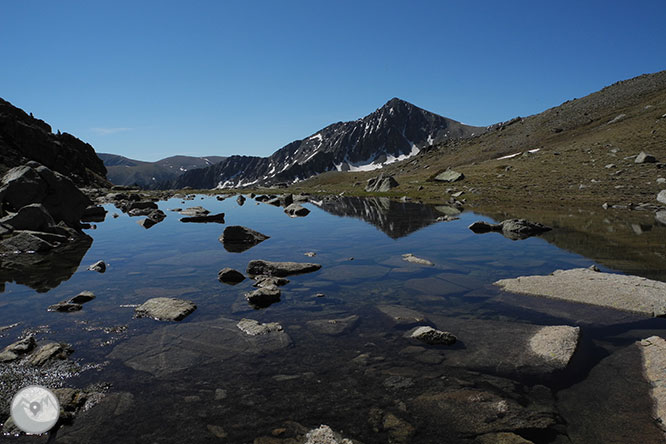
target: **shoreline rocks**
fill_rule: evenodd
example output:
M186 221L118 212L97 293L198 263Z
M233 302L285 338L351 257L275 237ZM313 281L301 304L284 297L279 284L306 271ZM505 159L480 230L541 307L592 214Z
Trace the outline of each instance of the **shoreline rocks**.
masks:
M480 234L490 232L499 232L506 237L512 240L518 240L527 238L531 236L538 235L551 230L552 228L539 223L533 222L523 219L508 219L497 224L493 224L483 221L478 221L471 224L468 228L477 234Z

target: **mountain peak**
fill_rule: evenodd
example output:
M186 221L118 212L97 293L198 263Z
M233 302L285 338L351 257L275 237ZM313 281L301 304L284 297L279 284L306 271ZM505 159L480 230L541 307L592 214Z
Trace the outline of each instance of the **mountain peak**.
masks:
M402 105L405 105L410 107L414 107L414 105L399 98L395 97L393 97L387 102L386 103L382 108L387 108L394 107Z

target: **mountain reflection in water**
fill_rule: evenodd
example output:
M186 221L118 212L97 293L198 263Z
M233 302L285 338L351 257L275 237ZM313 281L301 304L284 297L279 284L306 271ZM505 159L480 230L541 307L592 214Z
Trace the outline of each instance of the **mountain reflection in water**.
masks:
M383 197L360 198L356 197L334 197L323 200L318 206L325 211L336 216L358 218L376 227L393 239L401 238L430 225L437 222L437 218L444 215L432 206L410 202L400 202Z

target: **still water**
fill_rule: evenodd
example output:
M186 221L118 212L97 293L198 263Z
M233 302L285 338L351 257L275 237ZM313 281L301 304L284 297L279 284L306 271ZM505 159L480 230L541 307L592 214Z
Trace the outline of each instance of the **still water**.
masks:
M107 399L59 430L56 442L254 442L289 442L299 424L311 429L323 423L360 442L474 442L478 435L512 430L534 442L581 442L582 430L609 429L599 414L595 377L604 380L603 364L635 341L654 334L666 335L666 321L528 297L504 295L490 284L499 279L593 265L591 260L561 249L538 237L514 241L495 233L476 235L467 228L474 220L490 220L467 211L451 222L437 222L442 213L430 206L377 199L340 199L305 205L312 212L304 218L290 218L279 208L249 200L241 207L234 198L197 197L193 200L172 199L158 204L168 218L147 230L109 204L106 220L87 232L95 239L89 249L74 254L74 266L41 270L39 284L6 283L0 299L0 325L21 324L0 334L0 347L12 343L26 328L38 333L35 339L70 343L75 351L70 358L90 368L57 384L80 388L99 383L109 384ZM217 281L217 272L227 266L243 272L252 259L320 263L321 271L290 277L279 302L259 311L249 306L242 293L253 290L249 278L234 287ZM507 362L520 355L524 338L539 325L571 325L582 327L581 344L569 370L554 373ZM133 317L134 307L153 297L178 297L196 302L197 310L178 324ZM397 321L391 314L408 308L427 318L420 324L433 325L459 337L455 346L428 346L403 337L417 323ZM271 238L241 253L227 251L218 239L226 225L244 225ZM633 418L616 411L621 430L635 429L636 442L660 442L645 405ZM284 329L278 339L244 338L234 324L243 318L280 323ZM197 205L226 214L226 224L181 223L179 214L168 210ZM93 291L97 297L75 313L46 312L48 306L85 290ZM510 410L491 420L478 413L496 401ZM406 252L431 261L433 266L410 264L401 258ZM106 261L107 271L101 275L86 268L99 259ZM625 396L647 396L641 383ZM489 398L477 407L468 399Z

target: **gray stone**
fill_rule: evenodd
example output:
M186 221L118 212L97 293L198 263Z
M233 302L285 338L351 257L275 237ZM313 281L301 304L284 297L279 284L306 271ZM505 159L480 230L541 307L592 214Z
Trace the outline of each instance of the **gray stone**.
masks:
M246 200L246 199L243 195L239 195L236 200L239 206L243 206Z
M275 322L269 323L261 323L255 320L244 318L237 323L237 327L242 331L247 334L251 336L266 334L273 332L279 332L283 330L283 328L280 324Z
M652 316L666 316L666 283L640 277L598 272L589 269L581 268L580 269L558 270L547 276L526 276L496 281L496 285L509 292L554 298L646 314Z
M22 253L31 252L37 252L39 253L51 250L57 246L56 244L52 244L29 232L15 232L13 236L7 239L0 241L0 252L14 253L18 252Z
M180 299L164 297L158 297L150 299L135 309L135 313L136 317L150 317L157 320L176 321L180 321L195 310L196 306L193 302Z
M661 203L666 204L666 190L663 190L659 192L657 196L657 201L659 201Z
M263 275L259 275L252 278L256 281L253 285L255 287L265 288L269 288L273 289L278 287L283 286L289 283L288 279L281 277L269 276Z
M635 163L639 164L648 163L656 163L656 158L653 156L645 153L645 152L641 152L636 156L635 161Z
M95 271L100 273L104 273L106 270L106 265L104 261L103 260L99 260L93 264L88 267L88 270Z
M269 238L268 236L243 226L227 226L222 234L219 238L219 240L227 251L234 252L242 252L263 241Z
M539 223L533 222L523 219L509 219L501 222L503 235L511 239L522 239L551 230L551 228Z
M410 253L406 253L408 254L403 254L402 257L404 261L416 264L422 265L433 266L434 264L430 261L429 260L417 257Z
M284 212L290 216L291 217L302 217L307 216L310 212L311 211L306 208L301 206L301 205L294 203L291 204L285 208Z
M384 176L382 172L380 175L367 180L367 184L365 188L365 192L385 192L389 191L394 188L400 185L392 176Z
M41 366L51 359L66 359L73 351L69 344L59 343L50 343L43 345L33 353L27 363L34 366Z
M59 302L48 307L48 311L57 312L73 312L82 310L82 305L78 303L74 303L63 301L64 302Z
M436 211L450 217L454 217L459 215L461 213L460 209L457 208L453 206L447 205L440 205L434 207Z
M0 362L7 362L12 361L17 359L21 356L26 354L30 352L35 348L36 344L34 336L29 336L11 344L4 348L2 352L0 352Z
M182 215L191 217L204 216L208 215L211 212L206 209L200 206L196 206L194 207L190 207L180 211L178 212Z
M650 387L650 396L653 402L653 417L656 424L659 424L663 431L666 432L666 340L658 336L652 336L637 343L642 356L643 374Z
M546 361L552 362L553 367L557 369L563 369L568 365L578 345L580 331L580 327L562 326L546 326L538 330L529 340L529 351L535 354Z
M251 260L248 265L246 272L251 276L262 275L284 277L289 275L307 273L319 270L322 266L320 264L310 263L284 262L276 262L261 260Z
M223 269L218 272L218 280L221 282L233 285L235 285L241 282L245 279L245 276L237 270L228 267Z
M359 322L359 315L351 315L347 317L334 319L324 319L307 321L307 325L314 330L322 334L333 336L339 335L351 331Z
M448 332L437 330L429 326L420 326L407 333L408 338L416 339L430 345L436 345L440 344L447 345L453 345L456 341L456 337Z
M666 210L663 210L656 212L655 217L656 221L661 224L665 226L666 226Z
M441 173L440 173L434 177L434 181L445 182L455 182L464 179L464 174L457 172L453 170L447 170Z
M339 434L333 431L329 426L325 425L321 425L319 428L313 429L308 432L305 436L305 440L304 444L353 444L352 440L344 438Z

